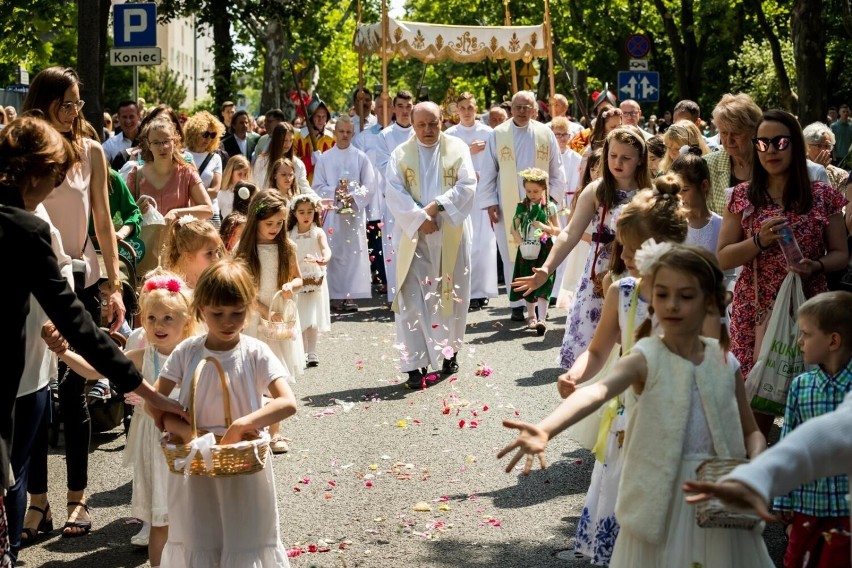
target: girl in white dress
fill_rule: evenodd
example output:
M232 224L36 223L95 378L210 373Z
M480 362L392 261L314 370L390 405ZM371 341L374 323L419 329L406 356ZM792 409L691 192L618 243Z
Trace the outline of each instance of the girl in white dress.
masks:
M503 425L521 431L517 438L497 454L500 458L517 448L505 471L509 472L525 457L524 474L530 473L535 457L545 467L544 453L549 439L629 388L638 398L630 417L623 449L623 469L615 513L621 526L609 566L676 568L695 565L705 568L768 568L774 565L766 549L760 524L751 530L698 528L694 510L680 496L680 486L694 475L699 464L710 457L737 458L754 457L765 449L766 441L758 429L748 403L738 363L727 353L728 337L724 331L720 341L700 336L706 318L725 311L725 290L722 273L711 254L696 247L649 241L635 254L634 261L652 294L649 317L639 328L637 336L642 337L633 347L631 353L621 358L602 381L579 388L538 425L508 420ZM655 316L664 335L648 337L652 326L650 316Z
M325 279L327 265L332 256L326 235L322 227L319 201L311 195L298 195L291 203L287 224L290 238L296 245L298 261L303 283L298 295L297 305L301 324L304 347L307 354L307 367L318 367L319 361L316 351L317 334L330 331L330 307L328 285Z
M234 206L236 187L238 183L249 181L251 174L251 166L249 161L244 155L236 155L229 158L226 164L222 177L221 187L217 198L220 210L220 214L223 219L234 210Z
M210 364L203 367L196 391L195 414L199 430L221 435L221 445L237 443L247 434L261 434L269 426L296 413L296 401L287 383L289 372L265 343L240 333L256 296L255 284L244 263L231 259L225 259L207 268L193 293L193 314L206 323L208 332L204 335L187 339L176 348L163 368L158 383L159 391L167 395L192 377L195 367L205 357L214 357L222 366L229 380L231 424L226 430L221 387L216 371ZM222 477L168 475L169 537L163 552L162 566L172 568L281 568L290 566L280 536L276 493L271 460L267 459L264 469L256 473ZM175 415L165 415L163 420L167 431L185 440L191 437L190 425ZM181 403L188 407L190 388L181 388ZM264 393L269 393L272 399L264 405Z
M621 257L629 275L612 284L607 291L600 321L588 349L567 372L558 378L558 391L563 398L570 396L579 384L602 376L614 348L620 343L622 356L628 354L633 343L635 330L648 316L650 290L646 283L641 285L634 258L635 251L649 238L660 242L683 242L687 232L686 212L677 196L679 185L660 184L656 189L640 191L623 210L616 224L616 237L621 246ZM595 446L591 447L596 457L591 482L576 531L575 552L588 557L594 565L608 565L619 527L615 517L615 505L622 466L622 446L633 397L619 396L608 402L602 413L591 416L572 428L587 428L594 431Z
M159 443L161 433L142 406L137 406L132 418L124 454L124 465L133 470L131 514L150 526L148 541L149 562L152 567L160 567L162 551L168 537L169 518L168 514L167 481L169 474ZM179 343L193 335L195 328L186 284L175 274L160 270L156 275L148 278L143 282L139 299L139 315L148 338L146 347L127 351L126 355L140 370L146 381L154 384L167 360ZM101 376L75 353L68 351L59 357L66 361L71 368L85 377L95 379ZM140 403L131 396L129 402Z
M286 200L274 189L260 190L249 203L246 225L235 256L245 262L257 286L257 296L254 303L254 309L245 333L266 343L289 371L292 380L304 373L306 362L298 310L295 315L294 334L291 339L274 339L260 335L260 318L270 319L270 310L278 312L273 317L273 321L281 317L283 308L287 302L296 300L296 295L302 286L302 281L294 243L288 237L285 228L285 222L288 210ZM272 439L271 448L275 454L288 451L287 440L280 435L277 424L270 429ZM272 304L274 297L276 306Z

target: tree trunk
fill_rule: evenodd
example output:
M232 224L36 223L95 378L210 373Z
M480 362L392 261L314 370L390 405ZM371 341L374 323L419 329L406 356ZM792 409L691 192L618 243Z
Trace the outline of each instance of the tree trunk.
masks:
M204 19L211 25L213 37L213 51L215 66L213 77L212 93L216 109L220 108L225 101L233 100L232 81L232 69L234 60L233 47L233 41L231 37L231 18L228 11L228 0L209 0L209 14Z
M265 112L270 109L281 108L281 86L282 76L281 72L285 50L285 41L283 25L279 19L271 17L266 24L263 40L264 48L263 78L260 107L260 112Z
M791 112L795 112L795 96L792 90L788 74L787 74L782 55L780 42L771 25L768 21L761 5L761 0L748 0L748 4L757 16L758 23L769 44L779 88L779 94L783 108ZM800 71L799 85L801 85L801 69ZM823 69L824 67L824 56L823 58Z
M694 0L682 0L681 4L680 25L679 29L670 10L665 5L663 0L654 0L654 4L663 21L665 33L671 47L674 60L675 75L678 97L684 99L697 100L701 92L703 59L709 31L705 33L699 43L695 34L696 25Z
M795 64L798 70L797 87L799 96L797 112L800 123L806 125L818 120L822 120L826 113L827 92L825 88L826 82L826 50L825 27L822 17L823 0L796 0L791 13L791 28L793 40Z
M103 62L101 54L101 35L98 31L100 24L100 0L78 0L78 30L91 30L95 33L78 33L77 58L77 70L81 81L80 98L87 102L83 109L86 120L92 124L100 139L103 131L103 117L101 91Z

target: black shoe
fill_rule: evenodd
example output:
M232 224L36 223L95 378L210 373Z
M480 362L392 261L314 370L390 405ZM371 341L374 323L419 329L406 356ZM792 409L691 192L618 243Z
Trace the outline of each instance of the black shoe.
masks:
M553 297L549 299L549 307L553 307L556 306L557 300L557 298Z
M479 310L482 306L480 300L476 299L471 299L469 307L469 311Z
M426 384L425 377L427 369L424 368L407 372L408 376L408 379L405 384L405 387L410 390L421 390L426 388Z
M447 375L451 375L457 373L459 369L459 366L457 362L457 354L454 354L452 358L448 359L444 359L442 366L442 374Z
M480 298L479 301L480 307L485 307L489 305L489 299L487 298Z
M518 322L526 320L523 307L516 307L511 309L511 321L518 321Z

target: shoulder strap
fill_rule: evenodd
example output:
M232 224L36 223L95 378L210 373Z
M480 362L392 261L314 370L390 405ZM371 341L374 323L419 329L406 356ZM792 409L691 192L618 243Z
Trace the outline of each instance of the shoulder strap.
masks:
M214 155L213 153L208 153L206 157L201 164L198 169L199 176L204 172L207 166L208 166Z

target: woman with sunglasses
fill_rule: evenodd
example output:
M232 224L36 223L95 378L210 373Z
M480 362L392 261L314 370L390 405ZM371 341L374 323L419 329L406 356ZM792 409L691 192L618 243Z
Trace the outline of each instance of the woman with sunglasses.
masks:
M735 186L724 216L718 242L718 259L722 270L743 267L735 288L730 329L731 350L740 362L743 376L747 377L754 363L755 333L758 310L763 314L769 312L788 270L801 275L804 294L808 298L828 290L825 273L840 270L848 261L845 229L842 211L847 199L824 181L809 181L805 142L801 128L794 116L782 110L770 110L763 114L753 141L753 180ZM798 263L788 263L780 247L781 231L786 228L791 229L804 258ZM768 434L774 417L758 413L756 417L763 433Z
M79 77L72 68L51 67L42 71L33 79L23 106L23 111L40 111L53 127L69 142L72 149L72 164L62 182L44 201L44 206L61 236L65 253L79 261L75 270L75 292L96 321L100 321L100 292L98 283L101 276L97 254L88 233L89 221L91 215L104 263L110 294L106 300L111 330L115 331L124 322L125 308L122 299L116 236L109 208L107 181L107 165L101 145L85 135L85 120L81 112L85 102L80 99ZM88 534L91 524L85 497L91 427L84 389L85 379L70 371L59 386L59 401L64 423L67 482L68 521L63 531L63 536L70 537ZM31 467L31 475L48 477L46 471L34 474Z
M218 229L221 223L221 217L218 202L218 195L222 182L223 165L221 157L218 152L220 145L220 141L225 131L224 125L214 116L209 112L201 111L189 118L184 125L184 133L187 149L191 155L199 173L202 182L212 202L214 213L211 221Z

